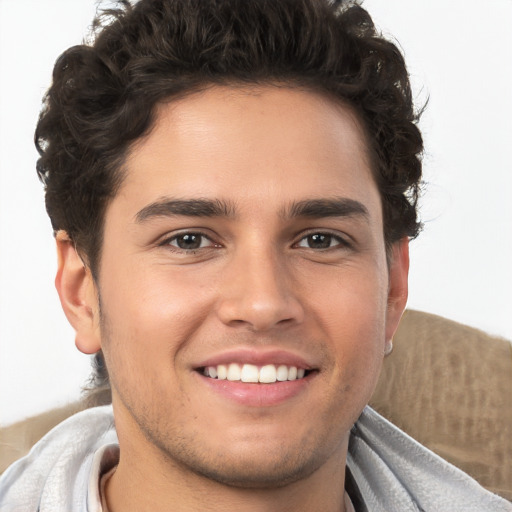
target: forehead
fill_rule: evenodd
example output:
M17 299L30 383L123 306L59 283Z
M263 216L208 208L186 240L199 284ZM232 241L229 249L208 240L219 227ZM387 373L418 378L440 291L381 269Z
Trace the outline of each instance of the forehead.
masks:
M371 203L380 203L370 168L370 160L363 130L360 123L352 109L318 93L287 87L268 86L254 87L215 87L157 106L154 128L132 146L125 164L126 177L118 195L131 196L131 203L142 206L161 197L194 198L214 197L242 205L247 201L265 199L267 203L294 201L312 197L353 197Z

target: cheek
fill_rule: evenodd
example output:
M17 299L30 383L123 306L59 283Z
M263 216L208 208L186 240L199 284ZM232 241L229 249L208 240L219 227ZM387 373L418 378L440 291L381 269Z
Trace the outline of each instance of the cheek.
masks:
M164 327L168 324L173 325L173 330L191 323L192 319L201 317L201 312L206 310L206 304L210 299L210 294L206 286L204 276L196 275L189 272L177 271L164 264L146 264L141 263L124 267L119 265L118 269L114 269L102 280L101 295L108 307L110 316L115 317L129 324L136 323L135 328L148 329Z
M333 379L338 380L342 386L349 386L352 394L367 396L372 393L382 364L385 339L385 325L387 298L387 287L386 274L379 271L377 266L377 272L368 269L364 272L340 275L331 279L321 292L310 290L310 303L318 323L324 331L332 352L335 369Z
M102 310L102 344L106 357L113 361L112 371L119 367L124 374L141 375L147 373L153 374L160 369L162 375L170 375L169 366L175 365L180 354L181 349L200 327L211 309L211 293L200 283L194 282L179 273L172 275L168 268L161 265L156 268L142 265L137 268L123 269L120 265L102 279L100 291ZM121 274L130 277L122 279Z
M323 275L305 276L302 294L308 298L309 305L313 308L320 323L331 332L332 337L341 341L346 340L359 339L363 342L368 339L375 340L383 331L387 301L387 273L380 265L368 263L357 268L347 266L341 269L325 270Z

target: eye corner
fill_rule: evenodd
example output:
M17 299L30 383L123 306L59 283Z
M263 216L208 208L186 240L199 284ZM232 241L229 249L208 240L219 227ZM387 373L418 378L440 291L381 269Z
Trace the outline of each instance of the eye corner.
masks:
M177 233L171 233L162 238L157 244L157 246L169 249L186 254L194 254L201 250L216 248L220 248L221 244L215 241L212 236L199 230L185 230Z
M339 233L334 233L330 231L322 230L315 230L302 234L298 241L294 245L295 247L318 251L323 251L352 248L352 244L349 239L348 235L343 235Z

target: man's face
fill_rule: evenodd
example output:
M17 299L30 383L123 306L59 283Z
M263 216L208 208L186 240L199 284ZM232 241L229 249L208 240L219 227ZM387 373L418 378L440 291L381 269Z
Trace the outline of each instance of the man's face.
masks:
M345 456L349 430L371 395L380 369L386 339L392 336L399 315L389 306L393 280L386 262L380 198L370 170L362 130L351 111L315 93L269 86L252 89L217 87L159 107L153 131L134 145L126 162L126 179L107 210L97 292L101 306L98 340L104 351L112 382L114 411L123 454L143 459L151 453L182 471L192 471L225 483L256 486L279 485L307 476L328 462ZM405 263L398 261L398 274L403 277Z

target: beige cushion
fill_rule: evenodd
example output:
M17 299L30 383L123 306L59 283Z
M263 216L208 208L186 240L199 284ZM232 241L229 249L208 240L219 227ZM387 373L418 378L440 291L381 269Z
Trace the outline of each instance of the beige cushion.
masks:
M483 486L512 501L512 344L505 340L490 336L480 331L437 316L415 311L406 311L394 340L394 351L385 360L377 388L370 403L375 409L418 441L478 480Z
M26 454L34 444L50 430L59 423L68 417L82 409L82 405L78 402L62 407L53 409L49 411L27 419L15 423L6 427L0 428L0 474L13 462Z
M406 311L394 340L394 352L385 359L383 370L371 403L375 409L420 442L475 478L485 487L512 501L512 345L507 341L437 316L415 311ZM51 428L70 415L84 407L81 403L74 403L0 429L0 473L16 459L27 453L31 446Z

